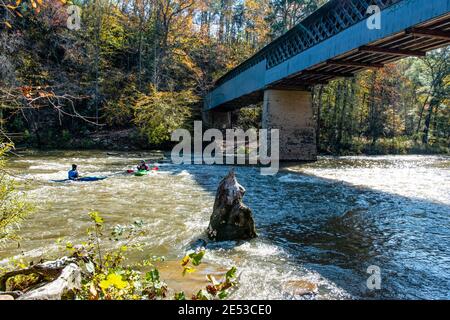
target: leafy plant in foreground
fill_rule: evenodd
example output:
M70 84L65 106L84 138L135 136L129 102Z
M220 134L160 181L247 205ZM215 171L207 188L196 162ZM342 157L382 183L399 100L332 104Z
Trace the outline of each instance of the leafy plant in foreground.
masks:
M19 226L19 224L28 214L32 212L33 208L30 203L25 200L23 196L17 191L15 182L11 179L5 169L6 162L5 158L7 153L14 147L10 144L5 144L0 142L0 246L4 244L5 242L16 238L16 232Z
M98 212L91 212L89 215L93 225L88 231L88 242L74 247L70 242L66 246L72 256L78 257L84 266L85 273L81 290L76 295L76 299L97 300L135 300L148 299L152 300L169 298L169 289L166 283L161 279L159 270L154 263L164 262L164 257L154 257L133 265L125 265L126 252L130 249L141 250L141 244L136 241L137 237L143 234L142 229L143 223L139 220L128 226L117 225L112 230L109 240L120 242L119 249L105 250L101 245L104 234L104 220ZM204 289L193 295L192 299L197 300L224 299L228 296L230 289L237 285L236 276L236 269L234 267L227 272L222 281L218 281L211 276L207 277L210 284ZM182 259L180 272L184 275L195 272L195 268L201 264L206 252L205 248L201 248L189 254ZM186 300L185 292L178 292L172 297L177 300Z

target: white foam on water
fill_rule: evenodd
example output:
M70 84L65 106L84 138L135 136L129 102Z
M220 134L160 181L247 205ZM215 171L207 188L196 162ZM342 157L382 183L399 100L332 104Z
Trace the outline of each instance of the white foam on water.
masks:
M359 168L356 170L352 168L329 169L315 168L310 168L304 169L305 173L331 180L345 182L353 185L413 198L417 198L438 201L443 203L450 204L450 170L438 170L410 168L400 168ZM442 183L439 187L441 192L437 193L435 187L435 182L442 179Z
M255 246L259 247L260 253L267 253L258 257L255 252L249 256L240 254L238 247L231 250L231 252L239 251L231 255L230 250L219 249L220 250L208 250L205 259L213 261L216 264L228 268L235 266L237 270L239 285L238 289L229 299L261 300L272 299L276 300L287 299L352 299L351 295L331 281L323 277L317 272L310 270L298 265L289 264L288 259L279 251L266 248L261 250L265 245L260 243ZM310 294L296 295L295 290L289 289L289 285L296 281L300 281L318 288Z
M191 176L191 175L188 171L184 170L181 171L181 172L176 175L179 176Z
M55 170L68 172L71 168L71 164L64 164L58 163L52 162L54 163L44 163L30 166L28 169L30 170L34 170L55 171ZM89 165L83 164L85 165L79 165L78 170L81 171L86 171L99 169L97 165Z
M256 255L261 257L265 257L281 255L285 255L286 253L278 246L260 242L259 241L255 243L251 242L246 242L236 247L235 248L236 251L241 251L246 253L247 254L252 255Z
M23 241L22 248L26 257L37 258L55 250L54 239L50 239L52 233L56 236L65 236L76 244L86 239L85 229L89 224L88 212L92 209L101 211L108 227L118 224L126 225L140 219L145 220L144 235L137 240L144 243L145 249L142 255L166 253L182 256L192 243L204 235L213 208L216 183L227 172L227 167L179 166L168 163L158 164L163 170L153 172L148 176L140 177L124 174L128 168L134 168L140 158L112 157L105 159L98 155L92 158L90 153L85 153L85 157L77 156L78 160L66 156L56 160L52 157L48 162L37 159L21 159L15 169L21 177L30 178L31 186L23 188L29 197L38 201L40 209L29 217L29 223L24 223L22 231L37 234L43 229L42 237L37 236L30 241ZM239 288L232 298L253 299L332 299L351 298L349 294L318 272L305 268L280 245L274 244L264 237L247 242L233 242L217 245L209 243L205 262L212 262L218 269L236 266L241 275ZM242 169L243 183L264 188L271 188L263 183L270 181L282 190L296 188L302 184L309 186L336 181L337 186L343 182L369 188L414 195L423 193L425 198L434 193L433 199L444 199L446 191L450 190L446 185L450 178L443 168L435 171L406 162L402 164L401 157L396 167L384 164L389 158L358 157L340 167L341 163L336 164L334 159L313 165L302 166L288 173L282 172L277 177L259 184L255 179L252 169ZM52 183L48 181L67 178L67 163L79 163L83 176L98 176L111 175L107 180L91 183ZM281 209L275 207L262 213L264 222L282 221L286 214L302 209L302 203L292 202L286 197L286 202ZM319 286L318 292L313 296L297 296L288 292L286 285L293 281L307 281ZM369 208L372 194L357 196L356 205ZM19 249L12 246L4 251L0 250L1 258L10 253L20 258ZM23 172L23 162L35 166L31 172ZM355 160L367 160L368 166L351 162ZM421 164L424 158L418 157L415 161ZM255 193L259 190L250 190L248 196ZM265 199L265 203L269 208L272 203ZM370 161L375 161L376 165L370 166ZM440 185L436 187L436 181L442 181ZM207 188L200 183L208 182Z
M313 177L311 177L299 174L294 174L288 173L290 174L286 174L279 177L278 180L283 183L302 183L315 184L322 183L322 181Z
M0 260L0 266L5 266L11 263L11 261L17 261L21 259L30 260L34 260L39 259L44 257L49 258L50 253L55 253L60 249L57 244L54 244L47 246L44 248L38 248L30 250L25 251L21 254L19 254Z

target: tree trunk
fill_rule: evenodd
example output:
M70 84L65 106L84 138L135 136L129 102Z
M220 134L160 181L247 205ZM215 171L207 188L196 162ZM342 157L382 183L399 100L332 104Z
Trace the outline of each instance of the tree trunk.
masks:
M316 144L319 149L320 147L320 137L321 119L322 99L323 92L324 86L322 85L320 85L317 101L317 114L316 133Z
M30 291L19 297L17 300L61 300L65 298L71 298L75 291L81 289L81 270L79 266L75 263L71 263L65 267L62 271L60 276L53 281L40 287Z
M350 120L349 127L348 125L346 132L347 132L347 136L351 141L353 138L354 131L356 119L354 119L354 112L356 96L355 93L356 82L356 78L353 78L352 82L351 83L350 97L349 114Z
M329 142L332 147L333 150L336 150L336 142L337 132L338 120L337 122L338 114L338 109L341 98L342 85L340 81L339 81L337 85L337 89L336 89L334 105L332 121L332 127L330 131L330 133Z
M65 257L58 260L46 262L34 265L24 269L8 272L0 277L0 291L5 291L8 279L12 278L19 275L26 275L35 274L40 276L44 279L53 279L52 281L42 284L41 284L25 293L13 292L0 292L14 296L19 300L59 300L70 295L75 291L81 288L81 270L75 258L69 258Z
M245 189L238 183L233 169L221 182L218 188L213 211L207 232L210 239L218 241L245 240L257 237L256 231L251 209L250 209L241 202L245 193Z
M436 106L440 103L439 102L436 98L432 98L429 108L427 116L425 120L425 127L424 127L422 140L423 144L428 144L429 140L429 136L430 126L434 108Z
M342 137L343 132L344 120L347 104L348 92L348 85L346 79L344 82L344 94L342 103L342 107L338 126L337 131L336 146L338 154L339 153L341 149Z
M423 115L425 108L426 105L429 99L429 95L427 95L427 99L426 97L424 104L422 106L419 116L416 132L417 134L419 133L422 122Z
M369 114L370 114L369 122L369 126L370 130L369 130L372 140L372 146L374 146L378 137L376 131L377 122L376 119L377 119L376 112L375 89L375 84L377 76L377 72L375 70L372 75L372 85L370 95L371 95L370 100L370 110Z

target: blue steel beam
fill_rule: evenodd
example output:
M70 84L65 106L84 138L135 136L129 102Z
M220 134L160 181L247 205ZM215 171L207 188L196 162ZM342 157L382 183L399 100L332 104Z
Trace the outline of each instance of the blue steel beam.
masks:
M284 79L290 78L312 67L331 60L342 55L359 49L368 50L367 46L378 41L409 30L414 27L421 24L449 14L450 10L450 0L376 0L382 9L381 14L381 29L369 30L367 26L368 15L366 14L367 6L375 2L367 0L332 0L311 15L291 30L217 81L215 87L205 98L205 110L214 109L241 97L263 90ZM415 55L412 51L398 49L397 53L408 53Z

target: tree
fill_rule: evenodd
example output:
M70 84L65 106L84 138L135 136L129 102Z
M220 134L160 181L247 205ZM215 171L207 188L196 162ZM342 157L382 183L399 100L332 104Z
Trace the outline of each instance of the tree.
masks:
M271 5L272 9L269 18L270 23L272 27L271 35L272 33L272 40L273 39L283 34L292 28L314 11L321 5L327 1L307 0L272 0Z
M0 120L2 130L14 132L28 131L31 135L30 144L41 146L54 145L63 130L67 130L74 136L90 139L89 133L95 130L143 129L149 138L148 123L140 120L144 115L135 112L136 101L143 97L153 97L154 91L175 94L188 92L197 97L204 97L217 79L247 59L272 40L293 27L326 2L321 0L120 0L73 1L82 7L81 31L68 30L66 26L67 15L64 5L73 2L61 0L38 1L34 0L11 1L0 0L0 22L3 26L0 35ZM402 60L376 72L368 71L359 73L352 82L337 79L315 89L314 103L318 124L317 139L323 151L337 153L370 151L387 139L404 138L415 142L448 144L449 129L448 92L448 48L431 54L424 60L413 58ZM191 117L200 118L201 103L190 104ZM46 98L33 99L41 91ZM31 99L26 96L27 88L31 88ZM156 109L145 108L149 113Z
M429 104L424 126L422 141L424 144L428 144L432 119L437 110L444 99L449 97L450 93L450 89L448 76L450 73L450 50L447 46L447 48L430 53L424 60L424 64L427 66L426 75L428 82L430 92L431 100Z
M147 135L148 139L151 144L158 145L170 141L171 133L175 130L181 128L186 128L186 123L191 115L191 106L199 100L191 91L169 92L158 91L154 86L151 86L149 95L142 94L138 97L134 106L135 119L135 123L139 125L143 133Z

